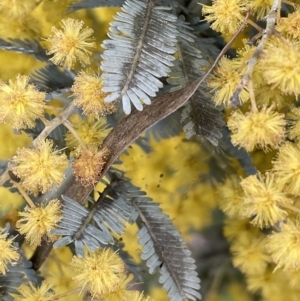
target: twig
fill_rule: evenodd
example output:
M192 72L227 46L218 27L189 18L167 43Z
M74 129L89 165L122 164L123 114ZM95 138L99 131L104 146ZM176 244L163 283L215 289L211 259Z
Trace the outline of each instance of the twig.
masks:
M48 123L38 137L31 143L29 147L35 147L38 140L40 139L44 139L57 127L61 124L65 122L67 119L73 112L76 108L73 104L72 102L71 104L64 109L60 114ZM11 164L4 172L0 177L0 186L1 186L7 181L10 179L8 171L12 166Z
M245 20L239 29L223 49L213 64L204 76L196 80L184 88L174 92L168 93L162 96L155 98L150 106L146 106L143 111L139 111L135 110L118 124L113 129L104 140L101 147L108 149L107 162L100 173L99 178L103 177L106 172L113 163L129 145L133 143L144 131L172 113L186 103L189 99L217 65L220 60L230 47L239 34L245 27L250 14L250 10L248 10ZM93 189L93 187L85 187L74 177L70 184L62 194L63 194L75 200L81 204L84 202ZM31 259L35 270L39 269L40 267L46 259L52 248L53 244L42 240L42 245L36 249Z
M86 149L86 145L85 144L77 132L73 127L71 123L67 120L65 120L63 124L71 133L76 139L79 143L82 148Z
M273 4L269 13L266 18L266 28L263 32L262 37L252 56L248 62L247 70L239 84L231 99L232 103L233 106L237 106L239 103L239 95L243 89L247 84L252 77L252 74L255 66L258 60L262 54L266 43L269 38L270 38L274 31L277 17L277 12L280 11L281 7L281 0L274 0Z
M82 289L82 287L78 287L80 288L76 288L70 291L57 295L51 298L51 301L58 300L62 298L76 293L81 291Z
M36 208L36 206L33 201L32 201L28 195L19 183L16 182L11 180L11 181L15 187L19 190L20 193L26 201L31 208Z

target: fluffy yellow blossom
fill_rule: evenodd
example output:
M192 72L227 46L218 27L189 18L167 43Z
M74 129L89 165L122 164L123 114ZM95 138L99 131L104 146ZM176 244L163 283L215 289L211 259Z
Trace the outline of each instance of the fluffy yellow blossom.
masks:
M246 218L247 219L227 219L225 220L225 224L223 230L224 236L225 236L227 240L231 241L235 240L236 241L243 240L243 242L245 238L249 238L249 242L254 237L258 237L260 233L260 229L250 224L250 219Z
M245 202L244 208L244 213L246 217L252 218L251 222L252 224L261 228L273 226L276 223L285 219L288 215L286 211L280 208L280 204L288 204L292 203L292 200L286 197L284 193L282 193L275 181L275 177L273 173L266 173L264 177L260 175L250 176L242 180L240 184L245 194L244 202Z
M222 211L224 211L228 217L233 218L239 218L242 216L243 208L243 190L242 190L240 185L239 184L240 180L238 176L237 175L233 175L225 180L224 184L219 185L218 187L218 191L219 205Z
M107 127L106 119L102 117L98 119L94 115L90 115L84 119L77 115L73 115L71 118L71 122L74 128L81 139L87 146L93 144L97 146L100 146L107 135L109 131ZM72 133L68 132L65 137L66 145L70 148L75 148L79 146L78 140L74 137Z
M299 39L300 37L300 12L299 7L295 12L288 14L289 15L285 18L281 18L280 17L279 22L276 28L280 33L290 38L295 39Z
M25 238L29 243L31 245L39 246L43 237L53 240L53 235L49 234L50 230L54 228L61 219L61 204L58 199L54 199L47 203L48 204L43 204L38 207L25 207L24 212L19 212L20 219L18 220L16 225L20 233L25 235Z
M289 41L284 43L278 38L274 38L269 42L268 46L264 51L264 55L261 60L260 65L263 69L262 71L266 82L274 87L278 87L284 94L290 95L294 95L297 97L300 93L300 67L299 63L300 59L300 41Z
M144 296L143 293L141 293L137 291L128 291L127 294L127 299L123 300L126 301L150 301L150 297Z
M132 297L130 293L126 288L128 284L128 283L132 281L134 277L132 273L128 276L125 274L123 274L120 278L120 282L119 282L114 290L104 295L100 296L100 300L105 301L125 301L127 300L132 301Z
M271 148L278 148L284 138L285 132L284 126L287 125L283 115L273 110L273 106L267 108L265 105L260 111L256 112L251 111L245 114L238 110L233 112L233 113L228 120L228 128L232 131L231 140L233 144L244 148L248 151L252 151L256 147L260 148L267 152Z
M288 119L290 120L291 127L290 125L289 132L289 137L291 140L295 140L299 141L300 137L300 109L299 107L295 107L293 108L292 108L288 115Z
M53 187L60 184L64 177L64 172L68 165L66 154L58 154L58 150L53 150L53 143L49 140L38 140L35 148L19 148L16 155L12 158L12 162L16 165L11 168L12 172L21 179L21 184L26 190L36 194L40 191L44 193Z
M28 14L35 8L37 4L37 0L25 0L27 1L21 0L0 0L0 12L10 17L15 18L23 17Z
M75 97L74 104L82 109L84 114L88 115L90 114L94 114L98 115L103 116L111 114L116 111L116 107L114 103L107 103L103 101L106 95L102 90L103 85L101 78L97 75L90 75L83 71L78 74L75 80L75 82L72 88Z
M96 184L99 180L99 175L103 167L106 162L107 149L98 150L97 146L90 146L87 148L80 148L76 153L76 157L72 165L73 171L77 180L79 180L83 186L92 186Z
M231 105L231 99L241 79L240 75L233 61L226 57L223 57L220 61L219 66L210 78L208 82L208 87L212 88L214 93L213 94L213 98L214 102L218 105L224 104L225 105ZM249 94L246 86L241 92L239 96L242 103L247 101L249 98Z
M286 285L286 277L283 272L279 270L274 272L272 266L271 266L264 272L266 273L260 273L252 275L247 275L247 286L250 291L255 292L261 292L262 296L268 297L275 296L281 292L282 288L285 292L287 288ZM273 300L273 298L269 298L265 300Z
M96 296L103 295L115 290L118 286L119 282L124 278L125 269L124 264L120 257L114 252L110 249L99 249L95 252L89 252L85 254L84 258L79 258L74 256L71 264L74 266L77 273L77 275L73 277L74 281L80 286L85 287L90 291L93 296L98 295Z
M16 129L25 128L31 128L35 126L35 119L43 116L45 105L44 101L45 97L45 93L40 92L36 89L34 85L29 84L29 77L27 76L18 75L15 80L9 80L8 85L0 80L0 122L9 124L11 126Z
M238 268L244 273L248 275L253 274L259 274L264 273L265 269L266 269L268 264L271 260L265 249L265 239L261 237L257 238L253 237L251 240L245 238L237 241L233 241L231 244L230 249L233 255L233 265Z
M54 293L55 292L51 291L51 286L44 281L41 285L40 287L35 287L31 282L23 284L18 288L18 295L15 295L14 298L15 301L50 301L54 300Z
M288 193L296 196L300 196L300 146L295 144L289 143L285 143L279 150L278 156L273 162L273 169L277 178L277 185L282 189Z
M203 8L202 7L202 12L205 16L206 21L212 23L211 28L224 34L234 34L238 30L240 26L243 22L245 18L245 14L248 8L247 5L247 1L243 0L213 0L212 6L207 6L202 4Z
M266 245L266 247L276 265L275 270L281 268L285 271L291 271L300 269L300 224L298 221L292 222L290 219L286 222L280 224L280 232L274 232L268 236L268 242Z
M10 234L4 232L2 228L0 235L0 251L1 249L0 256L0 274L6 274L8 264L11 263L18 261L19 257L19 252L18 254L17 249L13 244L13 240L12 238L8 238L6 237Z
M269 12L273 3L273 0L253 0L251 1L250 2L250 7L257 17L257 19L263 19Z
M50 42L50 50L46 53L49 55L54 55L50 60L57 65L64 66L68 68L71 68L77 59L79 60L82 65L86 65L90 63L90 56L92 52L87 49L95 48L95 42L88 42L92 39L93 31L91 28L87 28L83 29L84 22L69 18L61 21L61 26L64 30L60 30L55 27L52 27L52 31L53 35L48 38L47 41Z
M279 88L275 88L270 85L266 84L262 84L264 85L259 85L259 87L255 88L255 98L258 104L263 106L272 103L276 104L276 107L279 109L286 105L289 101L290 96L283 95ZM260 80L259 83L264 83L264 80Z

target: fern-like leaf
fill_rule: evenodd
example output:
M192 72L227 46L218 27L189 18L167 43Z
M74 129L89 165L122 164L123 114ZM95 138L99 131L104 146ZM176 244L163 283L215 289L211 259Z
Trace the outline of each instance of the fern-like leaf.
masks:
M158 204L153 202L152 199L145 197L139 197L132 200L133 203L142 220L144 225L139 231L137 235L139 239L139 243L143 248L142 259L147 260L147 264L150 273L154 273L159 267L161 275L159 281L167 292L171 301L179 301L187 299L196 300L202 298L199 292L200 286L200 280L197 275L196 269L195 260L191 258L191 254L178 231L172 223L169 217L161 211Z
M113 232L120 236L124 231L126 222L133 222L137 216L133 211L131 204L128 201L123 195L124 187L120 181L115 181L105 188L91 210L79 204L75 201L66 196L62 196L63 200L63 219L59 224L57 229L52 230L53 234L62 236L63 237L54 243L54 247L59 247L75 242L75 251L78 257L84 257L84 244L92 251L106 244L113 244L114 240L109 230L113 231ZM92 224L93 221L95 225Z
M122 99L123 109L126 114L130 114L131 110L131 101L137 110L143 110L142 103L151 104L150 97L155 97L158 90L163 87L162 82L157 79L168 75L174 59L173 55L176 51L177 32L175 23L178 18L164 11L166 7L155 6L151 0L142 1L134 0L127 0L122 7L123 12L118 13L115 17L116 21L110 23L110 31L107 35L111 38L103 42L102 46L105 50L102 56L103 60L101 64L103 84L103 91L111 93L105 99L106 102Z
M198 135L202 140L205 139L209 141L214 145L217 146L220 139L222 137L221 130L224 126L223 115L221 111L221 107L216 107L212 100L208 89L205 83L203 83L194 94L183 109L181 121L184 126L183 128L186 134L186 138L190 138L194 135ZM192 33L190 27L180 18L177 23L179 33L177 47L179 58L176 63L168 80L169 83L176 86L176 89L183 88L189 83L204 75L205 71L204 71L208 64L207 60L203 58L201 50L199 50L194 42L195 37Z
M30 75L31 79L31 83L35 84L41 91L49 92L61 89L72 86L74 82L74 76L68 72L67 71L63 71L58 67L52 64L50 64L46 66L36 70Z
M118 7L122 6L125 0L87 0L77 3L73 3L75 4L70 5L68 12L69 13L82 9L87 9L101 7Z
M32 55L37 59L40 61L48 61L49 57L46 54L46 52L39 42L35 40L31 41L29 40L9 39L8 41L1 39L0 40L0 49L14 52L27 54Z

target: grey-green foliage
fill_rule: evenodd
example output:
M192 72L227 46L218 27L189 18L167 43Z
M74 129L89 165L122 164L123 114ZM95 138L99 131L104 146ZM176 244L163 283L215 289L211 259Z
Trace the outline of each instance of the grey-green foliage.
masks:
M175 23L177 19L175 15L165 12L168 8L155 5L150 1L127 0L122 7L123 12L119 12L115 17L116 21L111 22L108 35L110 39L104 41L102 46L105 50L102 56L103 60L101 65L103 84L103 91L111 93L105 99L108 103L122 98L123 109L126 114L131 114L131 102L137 110L143 110L142 102L149 105L151 101L150 97L155 97L159 89L163 87L163 83L158 78L166 77L171 70L172 63L175 59L173 55L176 51L176 41L177 31Z
M104 41L102 46L105 50L102 56L103 60L101 64L103 83L103 91L110 94L104 99L108 102L122 99L123 109L127 115L131 110L131 103L139 110L143 110L143 104L151 105L151 97L155 97L160 89L160 94L182 88L203 75L210 64L203 56L199 43L195 43L196 37L187 23L181 18L176 18L174 5L170 6L170 11L164 6L155 6L152 1L127 0L122 7L123 12L118 13L115 17L116 21L110 23L109 39ZM204 82L191 98L182 111L181 123L188 139L197 134L202 140L206 139L216 147L222 135L221 130L224 125L222 107L216 107L211 98L211 93ZM167 82L174 87L169 87L163 78L167 78ZM164 5L167 1L155 1Z
M54 243L54 247L60 247L71 243L75 243L75 253L80 257L84 257L84 244L88 247L90 251L95 251L96 249L108 244L113 245L116 243L111 235L111 231L119 235L125 231L125 222L133 223L139 217L141 228L137 235L139 242L143 248L142 259L147 261L147 265L150 273L154 273L158 268L161 274L159 281L167 292L171 301L181 301L187 299L195 300L202 297L199 292L200 286L200 280L197 275L195 261L191 256L191 254L178 231L168 216L162 212L158 204L154 202L151 198L145 196L144 192L134 185L121 173L115 170L112 170L107 173L108 182L104 181L106 187L91 209L90 209L63 195L63 219L59 224L57 229L51 231L52 234L61 235L62 237Z

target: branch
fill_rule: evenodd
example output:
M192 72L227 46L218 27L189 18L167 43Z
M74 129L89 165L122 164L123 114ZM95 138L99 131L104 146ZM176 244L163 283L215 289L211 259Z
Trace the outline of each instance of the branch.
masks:
M239 95L243 89L247 84L252 77L252 74L255 66L258 60L262 54L264 48L267 41L272 35L274 33L276 22L277 12L280 11L281 7L281 0L274 0L273 4L269 13L266 17L266 28L263 32L262 37L251 58L249 59L246 72L243 77L238 86L231 99L233 106L237 106L239 102Z

